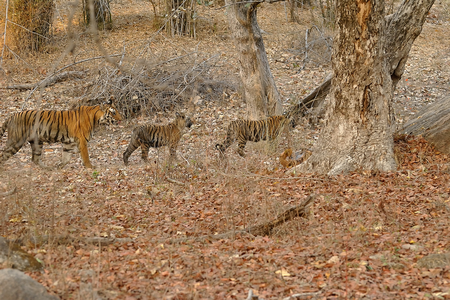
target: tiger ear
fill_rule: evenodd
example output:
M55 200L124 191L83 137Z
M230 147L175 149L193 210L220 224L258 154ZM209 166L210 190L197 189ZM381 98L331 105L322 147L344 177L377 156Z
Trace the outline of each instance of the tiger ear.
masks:
M105 103L104 101L103 104L112 105L113 103L114 97L115 96L111 95L109 101L108 99Z
M113 94L112 96L111 94L110 98L107 103L110 105L113 104L114 98Z

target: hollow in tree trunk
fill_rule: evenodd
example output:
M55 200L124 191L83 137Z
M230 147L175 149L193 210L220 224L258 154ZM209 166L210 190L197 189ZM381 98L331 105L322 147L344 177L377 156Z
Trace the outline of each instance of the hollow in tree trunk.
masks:
M281 114L282 110L280 96L276 87L274 79L270 70L261 32L257 22L257 7L259 3L245 2L234 0L226 0L229 25L239 57L240 69L240 75L243 86L243 95L247 105L248 118L253 119L260 119L269 116Z

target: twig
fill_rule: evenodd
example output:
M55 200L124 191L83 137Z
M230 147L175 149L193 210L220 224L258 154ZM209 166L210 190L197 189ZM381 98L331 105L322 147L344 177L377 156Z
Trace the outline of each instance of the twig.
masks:
M309 292L307 293L300 293L291 295L288 297L282 299L285 300L290 300L296 298L308 297L312 296L316 296L320 294L322 292Z
M5 192L6 193L2 193L1 192L0 197L3 197L11 195L16 192L16 187L15 187L9 191Z
M83 71L68 71L60 74L56 76L51 77L47 77L43 82L30 84L21 84L3 87L0 87L0 89L12 89L23 90L27 90L35 88L38 83L43 88L54 84L61 81L65 80L70 77L81 77L86 73Z
M183 186L186 186L186 184L182 182L172 179L168 177L166 177L166 180L172 183Z
M257 295L254 295L252 289L250 289L248 295L248 297L244 300L262 300L264 299L260 299Z
M45 36L33 31L28 29L25 27L10 20L7 21L29 32L33 34L37 35L46 39L50 39L49 38Z

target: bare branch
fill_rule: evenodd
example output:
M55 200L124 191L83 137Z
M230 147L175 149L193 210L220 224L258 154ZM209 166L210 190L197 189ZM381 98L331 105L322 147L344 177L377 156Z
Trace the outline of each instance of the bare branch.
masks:
M52 77L48 77L43 81L39 83L29 84L22 84L3 87L0 87L0 89L12 89L23 90L27 90L35 88L38 84L43 88L54 84L58 82L63 81L71 77L75 77L79 78L86 74L85 73L84 71L68 71Z
M14 188L4 193L0 193L0 197L3 197L11 195L15 193L16 191L16 187L14 187Z
M38 84L35 87L30 93L26 99L25 100L22 106L22 111L27 101L31 96L48 78L52 77L66 69L75 65L89 61L105 58L105 56L97 56L99 57L95 57L82 60L75 62L64 67L56 71L52 74L43 80ZM110 57L113 57L120 56L123 54L117 54L113 55L108 56Z

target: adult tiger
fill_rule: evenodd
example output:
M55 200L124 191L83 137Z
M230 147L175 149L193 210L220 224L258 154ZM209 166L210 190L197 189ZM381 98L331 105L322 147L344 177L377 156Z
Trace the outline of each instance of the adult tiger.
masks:
M241 119L232 121L228 127L226 138L222 144L216 144L216 148L223 154L229 146L230 147L237 139L238 143L238 154L243 157L245 156L244 149L247 141L256 142L264 140L274 141L283 131L289 129L285 126L289 123L293 128L294 124L289 116L285 114L286 115L279 115L270 117L259 121L249 120L243 120Z
M0 137L8 130L8 137L6 145L0 158L0 165L20 150L24 143L28 141L31 145L32 151L32 161L43 168L47 168L41 161L42 148L44 142L49 143L62 142L63 146L62 160L58 167L62 168L70 161L71 153L80 153L83 163L86 168L94 168L90 162L87 146L95 127L104 124L109 124L122 119L118 111L110 99L109 102L95 106L81 106L75 109L66 111L44 110L29 110L14 114L7 119L3 124L0 130Z
M138 148L141 147L143 161L147 163L148 157L148 152L150 147L157 148L163 146L169 146L170 152L170 159L176 158L176 148L181 137L184 128L186 127L190 128L193 123L190 118L180 113L176 113L176 117L173 122L167 125L143 125L135 128L132 133L130 142L126 150L123 154L123 160L126 166L128 163L128 159L133 152Z

